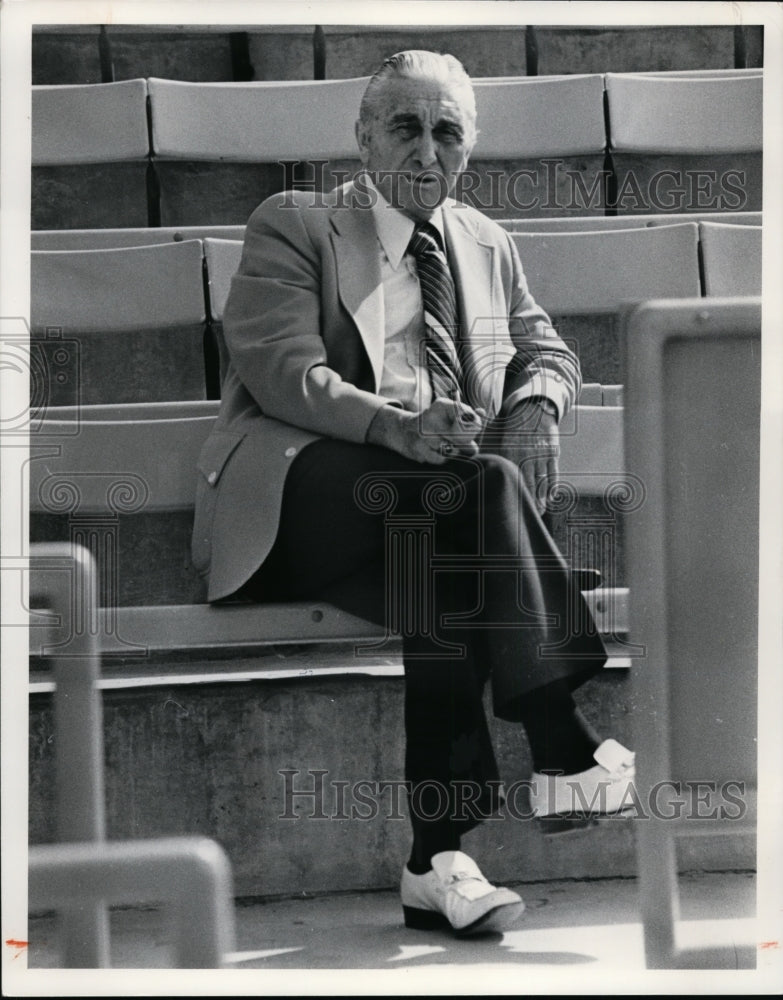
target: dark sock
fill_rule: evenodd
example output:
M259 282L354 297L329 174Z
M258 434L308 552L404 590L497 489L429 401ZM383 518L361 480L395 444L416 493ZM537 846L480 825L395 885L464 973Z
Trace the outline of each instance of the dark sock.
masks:
M559 680L530 692L526 695L520 711L532 752L533 766L537 772L550 771L572 774L588 769L595 764L593 753L600 743L600 739L575 705L570 688L565 680Z
M424 874L432 869L431 860L432 856L443 851L460 849L460 836L456 831L440 824L420 825L414 832L412 852L407 866L411 873L417 875Z

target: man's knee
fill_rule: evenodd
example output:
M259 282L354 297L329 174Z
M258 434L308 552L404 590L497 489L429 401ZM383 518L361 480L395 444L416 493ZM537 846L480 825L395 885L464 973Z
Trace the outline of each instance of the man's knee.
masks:
M491 506L497 503L504 503L511 499L517 499L523 481L518 466L508 459L491 453L479 453L474 460L479 471L482 501Z

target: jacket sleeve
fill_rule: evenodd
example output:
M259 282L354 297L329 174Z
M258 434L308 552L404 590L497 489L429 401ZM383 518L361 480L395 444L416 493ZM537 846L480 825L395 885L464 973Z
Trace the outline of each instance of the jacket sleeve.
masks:
M503 232L510 251L505 264L511 272L503 277L510 283L509 312L509 327L515 353L506 370L502 413L508 413L516 403L530 396L545 396L557 406L560 420L576 401L581 387L581 375L578 359L557 334L548 315L535 301L530 292L515 244L508 234Z
M255 211L248 224L240 267L233 280L224 312L223 328L227 350L235 372L264 414L306 430L341 439L362 442L377 410L390 401L347 382L327 364L327 352L321 332L321 251L305 225L303 214L308 209L289 193L269 198Z

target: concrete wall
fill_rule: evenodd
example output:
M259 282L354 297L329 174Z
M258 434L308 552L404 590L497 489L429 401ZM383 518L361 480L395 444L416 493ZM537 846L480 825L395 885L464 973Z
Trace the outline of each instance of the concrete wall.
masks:
M113 67L114 80L151 76L194 81L311 79L322 74L331 79L368 75L386 56L406 48L429 48L457 55L473 76L677 70L763 66L762 27L750 25L738 30L722 25L556 27L515 25L473 28L333 25L324 27L323 41L314 38L315 25L236 26L244 38L239 39L242 54L232 51L231 26L215 26L211 29L134 30L132 26L107 26L101 63L99 27L85 25L35 30L33 37L33 84L99 83Z
M384 818L391 808L391 792L368 796L380 807L374 819L338 818L354 805L364 816L372 810L347 791L342 811L332 781L399 781L403 776L402 678L342 677L106 692L105 701L106 796L110 839L193 833L215 837L225 848L233 864L237 896L250 896L395 886L409 848L409 830L403 798L396 818ZM555 837L544 837L534 821L518 818L526 809L526 792L521 791L506 818L488 822L465 838L464 847L478 857L490 879L527 880L635 875L633 822L606 819L596 827ZM50 695L33 696L30 711L30 843L54 840L53 759L58 744L53 730ZM586 715L601 733L632 743L628 673L609 669L577 692ZM686 841L681 859L682 868L731 869L753 867L753 846L746 838L708 838ZM494 721L494 739L502 776L508 787L529 776L531 764L522 728ZM280 770L294 770L293 789L315 789L309 770L325 770L321 820L313 797L297 797L288 811L301 818L279 818L287 810Z

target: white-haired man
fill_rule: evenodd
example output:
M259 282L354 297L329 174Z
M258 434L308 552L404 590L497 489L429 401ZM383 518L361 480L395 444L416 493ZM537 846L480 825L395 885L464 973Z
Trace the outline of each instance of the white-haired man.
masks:
M502 804L502 792L482 702L486 680L491 682L494 714L524 724L534 757L533 812L550 820L573 809L569 779L598 810L617 810L633 775L633 755L614 740L600 741L575 708L571 690L601 668L606 655L574 580L541 519L542 487L557 471L558 423L580 390L579 365L530 295L513 242L495 222L450 198L476 141L476 117L472 86L461 64L451 56L411 50L388 58L367 87L356 130L364 171L354 182L327 196L288 192L266 200L249 220L241 264L225 308L224 327L228 358L219 419L201 454L193 561L208 576L210 601L240 594L262 600L319 599L380 623L402 620L405 697L406 764L413 847L400 884L406 925L421 928L446 926L461 934L509 928L525 907L517 892L489 885L475 862L461 851L461 836ZM400 517L429 518L432 550L389 546L384 502Z

